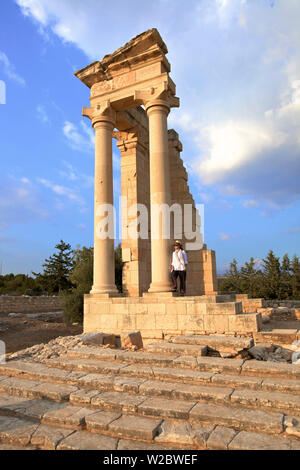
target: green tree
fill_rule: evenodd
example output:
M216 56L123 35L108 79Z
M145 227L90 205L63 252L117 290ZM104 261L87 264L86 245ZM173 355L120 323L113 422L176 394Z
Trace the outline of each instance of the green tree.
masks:
M300 263L299 259L295 254L294 256L291 263L291 286L292 298L295 299L300 299Z
M261 281L263 275L261 271L255 268L255 261L253 257L251 257L249 262L245 262L245 265L241 268L240 273L241 281L240 281L242 293L248 293L252 298L261 296L261 285L262 285Z
M271 299L275 299L279 298L280 294L281 280L281 272L280 259L274 255L274 251L270 250L267 256L263 261L264 265L264 297Z
M70 274L74 264L73 259L73 253L70 245L61 240L60 243L55 246L57 253L55 253L47 259L43 265L44 270L43 273L33 273L36 277L36 279L41 288L51 294L59 293L70 288L72 284L70 280Z
M283 257L280 270L281 270L281 281L280 286L279 299L290 299L292 296L291 272L291 263L288 254L285 254Z
M63 305L64 319L66 323L78 322L82 322L83 318L84 294L88 294L92 288L93 280L93 248L89 248L83 247L83 248L75 250L73 254L73 260L74 266L70 275L70 279L73 285L73 287L68 290L63 292ZM122 255L121 244L115 250L115 281L120 293L122 288Z

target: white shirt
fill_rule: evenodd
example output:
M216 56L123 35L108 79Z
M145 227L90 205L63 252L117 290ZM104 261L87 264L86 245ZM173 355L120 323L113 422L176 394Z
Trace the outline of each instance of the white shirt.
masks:
M174 270L177 271L183 271L186 269L186 265L188 264L186 252L182 249L178 251L179 252L174 251L172 257L172 265Z

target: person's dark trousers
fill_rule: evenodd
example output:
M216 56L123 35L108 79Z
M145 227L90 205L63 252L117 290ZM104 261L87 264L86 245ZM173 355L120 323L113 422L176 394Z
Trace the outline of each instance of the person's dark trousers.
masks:
M171 274L173 286L172 284L172 291L177 291L177 278L179 274L179 271L173 270Z
M173 283L172 290L177 291L177 279L179 275L180 283L180 292L184 294L185 294L186 290L186 271L181 271L173 270L172 273L172 281Z
M182 271L179 271L180 285L180 292L181 294L185 294L186 292L186 270Z

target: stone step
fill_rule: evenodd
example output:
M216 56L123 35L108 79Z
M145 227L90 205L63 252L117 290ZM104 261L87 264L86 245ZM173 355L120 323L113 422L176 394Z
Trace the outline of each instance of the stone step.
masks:
M60 402L64 401L68 401L71 393L76 391L79 389L74 386L66 384L61 384L37 381L15 377L0 376L0 392L9 394L13 396L21 397L34 398L48 398Z
M0 416L0 449L7 450L35 449L33 448L52 450L124 450L128 449L151 450L167 450L171 447L165 447L158 444L140 441L138 439L139 432L144 437L153 438L157 431L160 420L151 420L143 418L131 417L118 417L114 419L107 419L107 428L111 435L95 433L84 430L75 431L64 427L50 426L38 422L34 423L26 419L6 416ZM134 427L132 418L136 419L136 434L132 430ZM134 441L129 440L131 435L136 436ZM102 422L104 428L105 417Z
M70 401L71 404L82 407L89 407L106 411L118 412L176 419L193 419L196 409L201 409L207 405L220 406L215 404L222 403L228 405L226 413L240 413L240 417L255 410L250 410L243 407L260 408L265 408L274 410L278 409L298 415L300 410L300 397L276 392L266 392L247 390L235 390L228 388L205 385L188 385L147 380L138 385L129 381L119 381L119 391L108 391L101 389L85 389L67 385L57 384L41 383L19 378L11 377L0 381L0 392L5 395L0 403L0 410L13 412L13 405L20 407L20 399L7 402L7 395L32 399L41 398L46 398L56 401L59 409L63 406L63 401ZM31 418L35 417L34 413L41 413L39 403L33 402L37 409L31 410ZM45 401L43 406L48 406L48 402ZM92 380L90 387L95 384ZM81 380L88 380L84 376ZM214 424L225 424L218 422Z
M181 367L209 372L221 372L239 374L244 361L240 359L225 359L217 357L196 356L186 355L182 356L182 352L175 354L171 354L167 352L167 348L174 348L182 346L170 343L154 343L153 349L157 349L157 353L151 352L129 352L113 353L109 352L107 356L104 350L100 350L89 348L78 348L69 353L68 357L83 359L88 359L88 366L97 365L91 361L95 359L102 361L102 366L108 369L110 367L116 369L119 367L119 373L124 368L124 364L143 364L151 366L176 367ZM48 365L55 364L55 365L64 360L63 358L46 361ZM194 349L198 352L198 346L188 345L190 350Z
M203 347L207 346L213 349L225 351L226 350L230 350L241 351L250 348L254 346L254 341L252 338L232 337L225 336L205 335L182 335L173 337L169 341L172 343L179 344L194 345L203 346Z
M147 345L147 350L152 353L156 353L158 354L163 353L172 354L176 357L181 356L186 356L198 357L207 356L207 349L206 345L202 346L197 345L193 344L186 344L164 343L151 343Z
M160 383L162 388L168 388L168 390L179 390L181 385L191 384L187 390L191 396L193 389L198 386L200 396L210 386L211 393L215 396L222 394L222 388L227 387L224 396L228 394L228 390L238 389L262 390L266 392L282 392L286 394L299 395L300 391L300 381L277 378L266 378L250 375L235 375L220 373L202 372L195 370L151 367L127 366L117 371L108 367L103 368L102 362L77 360L67 358L62 361L57 361L55 368L52 360L50 368L44 364L32 363L21 361L11 361L1 366L0 385L0 390L7 391L17 394L19 389L25 388L29 396L34 396L46 390L46 396L55 396L58 401L64 400L64 396L68 397L68 389L50 386L45 386L45 382L52 384L64 384L75 387L114 391L128 391L132 393L141 393L145 388L143 384L149 379L155 384L158 392ZM19 387L15 380L6 381L8 377L13 378L20 378L24 380ZM36 388L36 386L42 380L42 387ZM201 390L201 384L205 385ZM209 390L207 396L211 395Z
M299 440L247 431L239 431L220 425L216 426L164 421L159 419L139 418L132 416L121 416L100 412L96 412L86 416L86 430L76 430L40 423L33 423L26 419L4 416L0 416L0 450L31 450L35 449L60 450L169 450L176 448L197 449L262 450L300 450ZM123 438L124 434L128 438Z
M295 364L286 363L269 361L261 361L251 360L249 361L245 361L241 369L241 373L242 375L270 377L277 377L292 380L294 379L299 380L300 378L300 369L299 365Z
M273 329L269 331L260 331L253 334L255 342L258 343L258 342L265 343L270 343L284 345L292 344L296 340L300 340L300 330L294 329Z
M71 359L66 359L56 365L67 369L61 369L52 367L48 367L44 364L33 363L22 361L11 361L1 366L1 381L8 377L17 377L39 381L59 383L71 385L79 387L120 391L121 390L137 393L141 384L150 376L151 380L157 381L171 382L187 384L213 384L213 386L224 386L236 389L264 390L274 392L281 392L300 395L300 380L292 380L277 378L267 378L244 375L230 375L219 373L200 372L195 370L191 370L170 368L156 368L156 367L138 370L140 368L130 366L122 369L123 373L121 375L113 374L104 374L100 366L101 373L94 373L95 366L93 366L93 371L85 370L79 371L75 370L78 362ZM81 360L78 367L82 368ZM83 369L86 363L84 362Z
M105 402L113 397L121 401L125 396L130 402L137 403L147 397L155 398L160 397L167 398L171 401L181 400L200 401L228 404L235 406L244 406L252 408L273 409L300 415L300 397L299 392L295 395L288 393L274 392L259 390L236 389L234 380L230 383L231 376L225 377L220 374L216 374L211 379L212 384L208 383L200 385L193 384L177 383L160 380L138 380L132 377L125 377L108 376L100 374L87 374L77 378L76 385L48 383L15 377L0 376L0 392L16 396L31 398L49 398L58 402L68 401L85 406L89 390L95 395L92 401L88 399L87 403L93 406L100 400L100 404L104 401L104 407L114 406ZM226 384L233 387L221 387ZM245 382L246 387L251 380ZM271 385L267 382L267 388ZM276 386L276 382L272 384Z
M287 413L292 413L296 415L300 415L300 394L294 395L284 393L276 392L257 391L249 390L235 390L231 396L231 404L242 405L249 407L258 407L268 409L266 408L272 409L281 410Z

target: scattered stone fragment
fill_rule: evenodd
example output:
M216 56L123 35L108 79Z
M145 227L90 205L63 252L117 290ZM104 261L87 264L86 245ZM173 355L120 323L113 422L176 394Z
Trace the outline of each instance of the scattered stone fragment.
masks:
M82 343L85 345L96 345L98 346L103 345L107 345L111 347L115 347L116 345L116 339L115 335L111 334L112 335L102 333L94 332L89 332L91 333L87 333L82 336Z
M136 346L137 349L142 349L143 347L143 342L142 337L140 331L136 331L138 332L133 332L121 333L120 335L122 348L131 348L135 346Z

